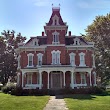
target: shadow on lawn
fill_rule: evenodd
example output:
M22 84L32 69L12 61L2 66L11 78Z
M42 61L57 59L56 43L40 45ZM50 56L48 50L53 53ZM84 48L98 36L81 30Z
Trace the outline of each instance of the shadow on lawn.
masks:
M80 100L94 100L92 99L97 98L93 96L88 94L72 94L70 95L56 95L56 99L61 99L68 98Z

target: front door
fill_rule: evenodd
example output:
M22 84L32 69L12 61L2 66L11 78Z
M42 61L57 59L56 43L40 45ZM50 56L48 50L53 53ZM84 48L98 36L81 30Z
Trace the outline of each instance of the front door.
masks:
M62 86L62 80L61 73L52 73L51 76L51 88L54 89L60 89Z

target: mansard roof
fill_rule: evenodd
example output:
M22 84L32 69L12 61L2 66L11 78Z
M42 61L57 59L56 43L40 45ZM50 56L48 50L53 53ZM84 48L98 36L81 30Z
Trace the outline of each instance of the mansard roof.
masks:
M48 23L46 23L47 26L51 26L53 21L52 19L54 16L58 16L59 18L59 25L64 25L65 27L66 23L64 23L60 14L60 8L58 7L53 7L52 10L52 14Z
M33 40L38 39L38 44L41 45L47 44L47 40L46 36L35 36L37 37L32 37L25 43L25 47L26 46L30 45Z
M74 43L74 39L77 38L81 41L79 42L85 45L88 45L88 42L85 41L82 37L83 36L70 36L72 37L66 36L65 43L67 45L72 45Z

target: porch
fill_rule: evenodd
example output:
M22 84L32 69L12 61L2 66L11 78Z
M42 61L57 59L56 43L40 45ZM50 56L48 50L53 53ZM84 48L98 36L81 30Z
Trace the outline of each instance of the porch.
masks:
M61 67L57 68L53 67L55 68L39 68L39 70L37 69L24 69L22 70L22 74L17 77L19 77L18 79L19 81L17 82L20 82L20 76L22 76L21 78L22 88L25 89L37 89L35 88L42 89L57 89L70 88L74 89L75 87L79 88L77 87L84 87L96 85L96 74L91 73L91 68L76 68L78 69L74 68L65 68Z

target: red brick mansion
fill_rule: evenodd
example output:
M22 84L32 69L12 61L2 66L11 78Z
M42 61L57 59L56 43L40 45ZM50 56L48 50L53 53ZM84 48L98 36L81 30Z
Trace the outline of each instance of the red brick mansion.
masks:
M29 41L24 44L19 46L16 50L19 56L18 57L18 67L17 80L17 84L23 88L24 89L37 89L35 88L42 89L55 89L70 88L74 89L75 87L79 88L80 87L85 87L96 86L96 74L95 69L94 48L94 43L85 41L81 36L72 36L70 30L67 34L68 28L68 26L66 22L64 22L60 14L60 8L58 7L53 7L52 10L52 14L49 20L49 21L44 27L45 32L42 32L42 35L40 36L31 37Z

